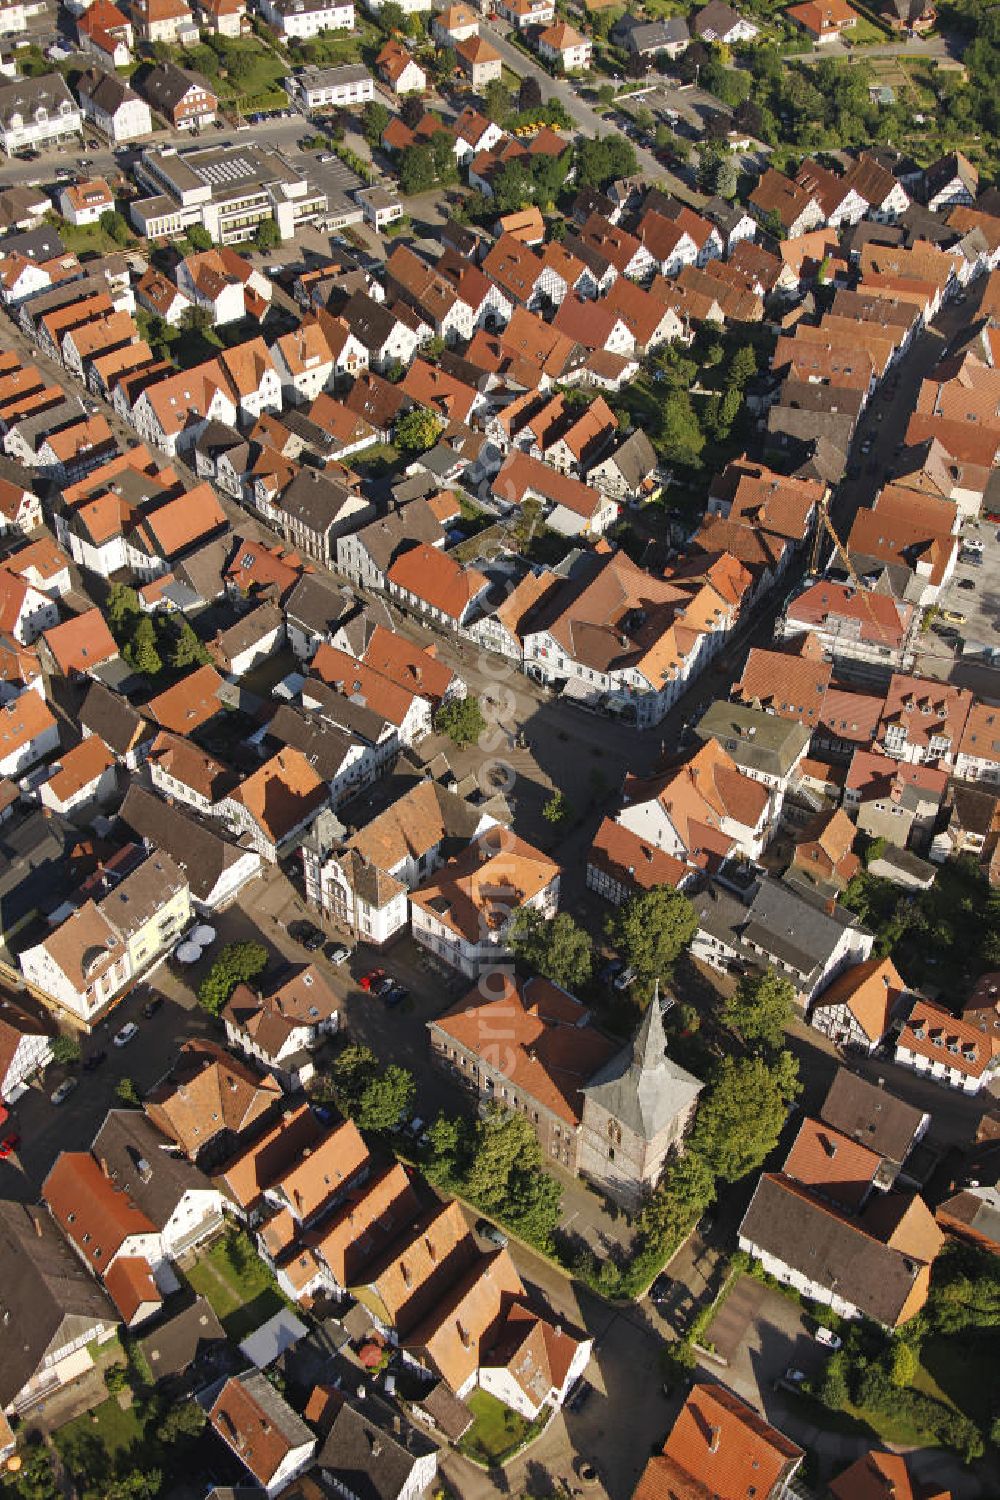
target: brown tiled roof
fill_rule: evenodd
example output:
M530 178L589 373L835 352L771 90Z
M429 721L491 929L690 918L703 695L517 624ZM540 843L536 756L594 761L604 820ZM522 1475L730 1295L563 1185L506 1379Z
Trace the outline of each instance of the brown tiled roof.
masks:
M828 1489L831 1500L951 1500L951 1491L943 1489L938 1485L920 1481L911 1473L905 1456L888 1452L872 1450L854 1462L835 1478L828 1480Z
M494 1343L512 1304L525 1296L524 1287L506 1248L479 1258L433 1307L423 1321L406 1336L403 1343L421 1353L454 1391L460 1389L479 1367L487 1349Z
M431 1208L414 1224L398 1236L373 1265L363 1267L351 1290L365 1306L373 1307L402 1337L427 1315L445 1293L478 1257L477 1247L460 1205L453 1199Z
M148 1261L143 1257L118 1256L104 1279L106 1288L127 1327L131 1326L133 1320L142 1308L162 1306L163 1297L153 1277Z
M419 543L394 559L386 575L389 581L455 621L460 620L473 599L485 589L488 580L474 567L463 567L453 558L439 549L424 543Z
M405 688L367 664L324 642L318 649L311 663L312 676L329 685L344 696L362 705L398 728L402 725L415 699L420 696L414 689Z
M452 1010L431 1023L432 1034L439 1032L473 1056L480 1057L488 1074L506 1077L514 1088L575 1128L582 1118L582 1088L616 1050L616 1044L586 1024L587 1012L578 1001L540 976L520 984L505 973L500 986L492 986L485 1000L475 988ZM504 1043L499 1060L495 1040L500 1023L504 1028Z
M403 1167L398 1162L386 1168L350 1194L333 1216L325 1221L315 1240L315 1253L324 1261L339 1284L346 1287L356 1284L365 1266L381 1255L387 1247L407 1226L416 1220L420 1211L420 1202Z
M115 762L114 757L98 736L89 736L60 757L59 769L46 784L49 791L60 802L65 803L78 792L96 782Z
M301 752L287 745L240 784L230 795L244 806L264 833L276 844L328 801L328 788Z
M43 637L60 672L67 676L73 672L86 672L118 656L118 648L99 610L94 607L44 632Z
M661 885L676 888L687 872L683 862L644 840L637 834L609 817L605 817L596 834L588 856L588 862L620 883L637 891L645 891Z
M369 1164L369 1152L353 1121L347 1120L330 1128L322 1137L301 1153L297 1160L268 1184L269 1189L281 1195L296 1218L303 1220L313 1217L331 1200L339 1195Z
M505 828L492 828L487 830L459 856L445 865L411 893L411 901L429 910L435 918L469 941L477 944L482 940L483 924L491 931L503 927L513 912L549 887L559 874L559 865Z
M804 1451L727 1388L700 1382L692 1388L664 1444L663 1455L720 1500L745 1500L753 1491L764 1498L776 1490L781 1480L786 1480L803 1457ZM659 1491L647 1492L640 1480L639 1500L651 1500Z
M197 668L165 691L149 701L145 709L155 722L183 737L200 727L221 711L221 701L218 695L224 681L213 666L207 664Z
M264 1120L283 1097L280 1086L271 1074L261 1074L216 1043L208 1040L189 1040L182 1045L179 1056L168 1074L146 1097L144 1108L151 1121L168 1137L176 1141L191 1159L195 1159L208 1143L224 1132L239 1138Z
M168 731L161 731L153 742L147 759L161 768L165 773L213 803L219 801L233 785L234 777L228 768L208 755L190 740Z
M86 1264L102 1277L120 1247L131 1235L156 1234L155 1226L122 1189L102 1172L100 1165L89 1152L72 1152L62 1151L47 1177L42 1188L43 1197L58 1224Z
M285 1405L282 1399L258 1371L247 1375L229 1378L209 1412L209 1421L258 1482L267 1488L292 1450L309 1439L310 1432ZM286 1424L275 1420L275 1406L279 1404L298 1430L291 1438L284 1429Z
M979 1027L963 1018L956 1018L944 1007L932 1001L916 998L899 1037L898 1046L933 1063L937 1063L971 1079L980 1078L993 1059L1000 1054L1000 1037L983 1032Z
M260 1205L265 1189L287 1172L301 1159L303 1151L314 1147L322 1135L322 1126L308 1104L302 1104L234 1158L219 1175L218 1183L244 1211L249 1212Z
M851 1211L857 1210L872 1189L882 1161L881 1156L817 1120L807 1117L802 1123L783 1166L783 1171L790 1177Z

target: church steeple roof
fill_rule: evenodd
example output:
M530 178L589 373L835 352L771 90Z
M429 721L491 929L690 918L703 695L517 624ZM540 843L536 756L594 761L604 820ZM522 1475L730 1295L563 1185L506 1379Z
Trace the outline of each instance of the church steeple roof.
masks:
M669 1126L678 1113L687 1109L702 1087L701 1081L668 1057L657 981L655 992L632 1043L622 1049L598 1072L584 1090L586 1097L595 1101L623 1126L647 1141L651 1141Z

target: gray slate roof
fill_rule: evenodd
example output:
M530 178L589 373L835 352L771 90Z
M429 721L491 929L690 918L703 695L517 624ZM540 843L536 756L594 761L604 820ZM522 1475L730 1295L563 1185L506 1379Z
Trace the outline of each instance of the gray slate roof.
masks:
M109 1111L93 1142L92 1154L100 1163L105 1163L116 1182L160 1230L164 1227L186 1193L190 1191L211 1191L211 1183L202 1171L184 1157L164 1148L171 1144L150 1122L141 1111L134 1109L115 1109Z
M795 721L783 719L751 706L716 700L695 727L695 732L703 742L715 738L740 768L775 776L786 776L810 743L811 729Z
M407 1484L416 1459L433 1451L434 1445L415 1429L406 1427L401 1434L405 1440L401 1442L393 1433L393 1411L386 1403L369 1398L361 1411L353 1404L343 1404L317 1457L318 1468L329 1473L358 1500L397 1500Z
M583 1090L586 1097L592 1099L624 1126L646 1141L651 1141L670 1125L677 1115L688 1108L703 1086L699 1080L668 1057L659 1002L657 996L650 1004L634 1041L610 1059L594 1076Z
M3 1316L3 1356L0 1360L0 1409L7 1404L33 1375L58 1334L73 1336L87 1331L99 1320L113 1327L120 1319L99 1284L90 1276L48 1214L41 1207L0 1200L0 1304Z
M819 1112L826 1123L891 1161L901 1165L914 1146L916 1134L924 1117L920 1110L844 1068L839 1068Z
M225 870L244 857L248 851L222 836L217 820L210 825L176 805L171 806L133 781L129 788L118 816L138 834L171 855L186 872L193 898L203 901L210 895Z
M765 1174L760 1180L740 1228L740 1239L770 1253L785 1264L853 1303L867 1316L886 1327L894 1327L913 1286L920 1264L865 1232L860 1223L792 1187L781 1175Z
M189 1305L157 1324L154 1331L138 1341L156 1382L184 1373L193 1364L200 1361L204 1363L228 1349L233 1357L238 1358L214 1312L205 1298L199 1296Z

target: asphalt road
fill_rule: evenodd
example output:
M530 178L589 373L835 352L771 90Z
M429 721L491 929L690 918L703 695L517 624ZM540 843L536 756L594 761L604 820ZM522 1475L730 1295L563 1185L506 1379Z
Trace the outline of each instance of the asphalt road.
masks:
M85 146L82 153L91 164L87 170L96 176L114 177L135 154L152 147L213 144L228 140L239 140L273 146L286 150L294 148L298 139L311 131L300 115L294 114L291 119L279 119L248 126L238 131L224 123L221 130L211 126L197 136L185 131L161 131L116 156L89 123L85 122L85 139L102 139L102 144L94 148ZM0 157L0 186L19 184L47 186L53 182L56 171L77 166L81 155L79 145L75 144L42 150L39 160L27 162Z
M544 102L555 99L561 102L576 127L584 134L591 137L617 132L608 126L580 94L578 83L568 79L556 79L509 42L506 37L487 22L488 40L499 52L506 66L519 77L532 76L539 82ZM640 145L635 145L638 170L650 179L667 186L686 202L691 198L691 190L685 183L662 165L651 151Z

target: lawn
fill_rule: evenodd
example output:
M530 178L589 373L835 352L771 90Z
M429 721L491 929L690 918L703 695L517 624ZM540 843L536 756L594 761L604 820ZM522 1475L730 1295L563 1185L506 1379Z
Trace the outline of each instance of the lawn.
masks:
M460 1451L467 1457L488 1467L499 1465L516 1449L539 1434L545 1425L544 1416L531 1423L484 1390L476 1388L464 1400L476 1419L458 1445Z
M887 38L886 34L864 17L860 16L845 35L845 39L853 46L885 45Z
M968 1337L930 1337L921 1345L919 1369L913 1383L915 1389L962 1412L983 1427L988 1428L993 1416L992 1404L997 1370L1000 1366L1000 1337L985 1335L981 1341Z
M134 1406L123 1411L114 1395L99 1406L68 1423L55 1433L54 1441L68 1469L77 1474L85 1473L93 1467L84 1452L98 1444L105 1455L112 1458L143 1443L145 1439L144 1425L138 1418Z
M90 252L104 254L123 249L123 246L104 230L99 223L75 226L68 221L60 218L57 225L60 237L66 249L79 255ZM134 243L134 236L130 237Z
M196 1265L186 1274L190 1285L207 1299L229 1336L236 1341L241 1340L287 1304L272 1275L257 1255L247 1236L242 1233L231 1233L200 1255Z

